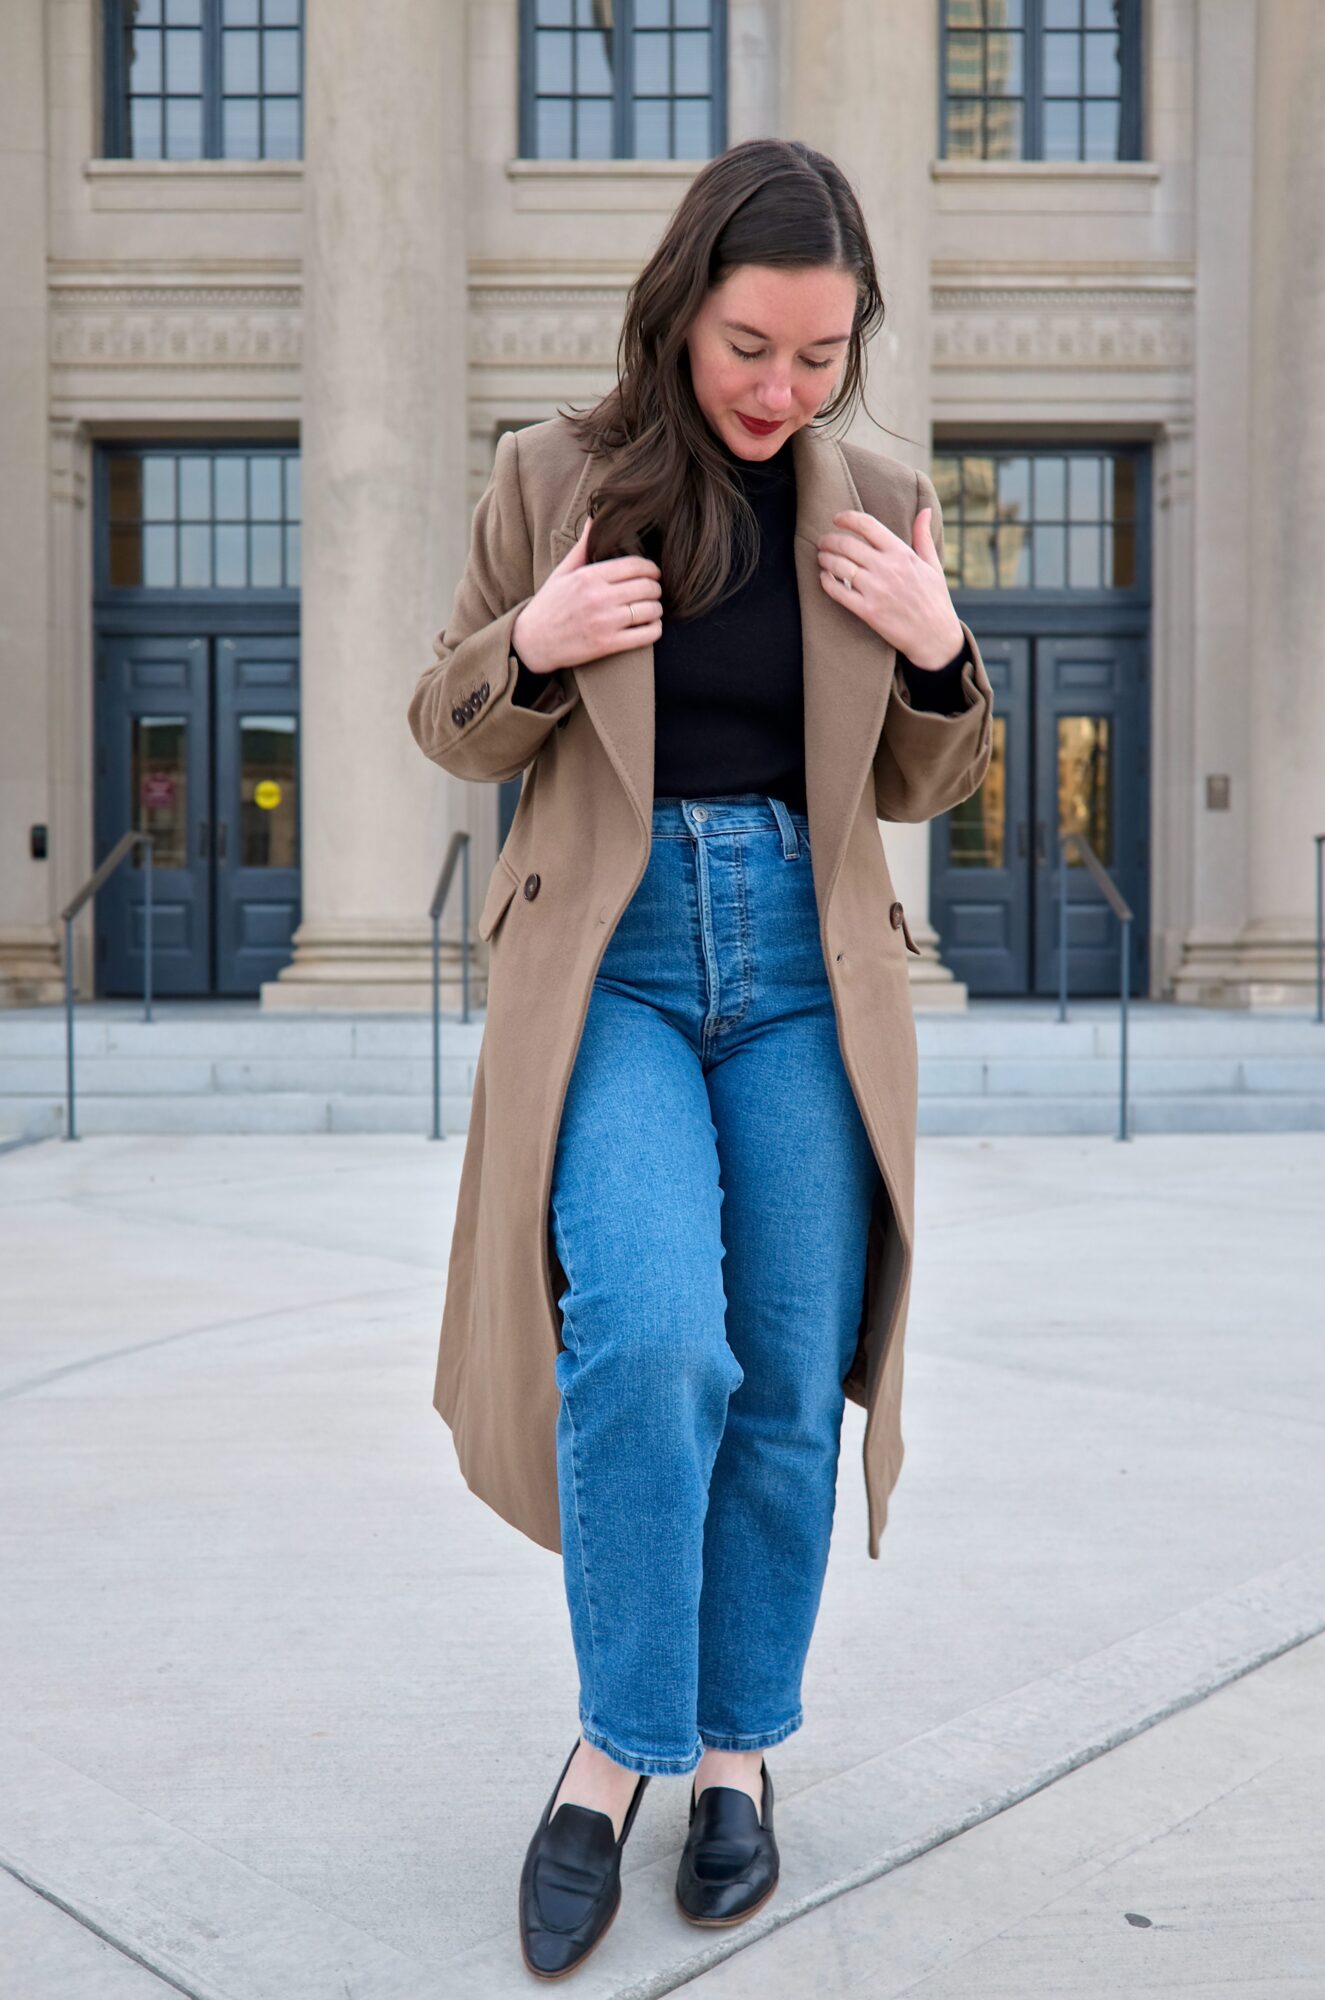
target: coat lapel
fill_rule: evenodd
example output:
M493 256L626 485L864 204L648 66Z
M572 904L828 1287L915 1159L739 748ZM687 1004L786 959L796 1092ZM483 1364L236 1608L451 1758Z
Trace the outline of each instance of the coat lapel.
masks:
M894 649L853 614L829 598L819 580L818 538L833 527L833 514L862 504L839 443L807 426L793 435L792 448L797 490L795 550L803 650L806 795L814 869L822 915L845 848L854 812L877 748L893 676ZM654 651L651 643L626 650L573 671L580 696L637 813L647 848L650 839L654 778ZM588 457L561 521L551 532L551 560L554 565L574 542L592 487L606 471L607 459Z

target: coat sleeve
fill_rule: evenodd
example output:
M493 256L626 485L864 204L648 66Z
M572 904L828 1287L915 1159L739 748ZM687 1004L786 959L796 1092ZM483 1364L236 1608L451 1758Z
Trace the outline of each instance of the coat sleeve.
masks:
M543 676L522 675L512 647L512 630L519 613L534 595L532 551L520 490L517 432L509 431L499 439L490 480L474 511L468 559L455 591L449 620L432 642L435 661L420 674L408 707L409 728L424 754L453 775L466 780L496 782L517 776L533 759L551 731L578 703L580 691L556 672ZM541 682L534 705L529 700L531 678Z
M907 677L921 670L898 659L873 768L876 810L880 819L904 822L926 822L970 797L984 780L992 753L993 690L973 633L961 620L964 652L952 701L963 704L951 714L920 708L911 701ZM941 559L944 547L941 508L931 478L917 468L916 512L930 506L932 538ZM948 677L946 667L928 678Z

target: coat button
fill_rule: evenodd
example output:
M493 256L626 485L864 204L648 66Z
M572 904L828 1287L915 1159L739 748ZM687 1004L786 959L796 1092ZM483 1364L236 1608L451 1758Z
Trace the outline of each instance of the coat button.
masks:
M540 887L540 877L538 873L531 873L525 880L523 887L523 892L526 899L532 900L538 895Z
M485 701L489 696L490 689L489 684L486 680L481 686L479 690L480 697Z
M452 709L451 714L452 719L458 728L468 719L463 709L457 706Z
M901 928L903 917L903 907L901 901L895 901L890 905L889 917L892 928Z

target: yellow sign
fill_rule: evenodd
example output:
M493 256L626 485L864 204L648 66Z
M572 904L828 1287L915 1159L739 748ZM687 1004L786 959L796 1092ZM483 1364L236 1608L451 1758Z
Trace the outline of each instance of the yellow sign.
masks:
M254 792L254 802L263 810L273 810L281 803L282 793L280 784L274 780L266 779L257 783Z

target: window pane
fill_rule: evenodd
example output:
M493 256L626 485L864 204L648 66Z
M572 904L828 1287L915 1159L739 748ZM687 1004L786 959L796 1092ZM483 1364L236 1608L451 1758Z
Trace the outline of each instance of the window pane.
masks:
M990 97L1022 96L1025 88L1022 67L1023 37L1018 34L992 34L987 37L987 92Z
M240 717L240 843L239 865L248 868L298 866L297 841L298 826L296 728L294 717L261 715Z
M224 99L222 117L222 145L224 157L235 159L256 159L261 157L259 138L259 104L257 99L232 97Z
M223 89L231 94L256 93L259 87L258 34L251 30L228 31L223 37Z
M535 111L535 157L565 159L573 156L571 125L571 106L568 100L542 99L537 103Z
M1034 463L1035 514L1039 521L1061 519L1066 515L1066 462L1061 456L1036 456Z
M133 31L129 78L129 86L132 92L158 92L162 85L161 48L161 35L159 30L138 28Z
M1093 456L1074 455L1068 462L1068 515L1071 520L1078 522L1098 519L1100 515L1100 460Z
M179 499L179 515L182 520L205 521L211 519L210 479L212 460L205 456L183 456L178 461Z
M710 157L713 145L711 101L706 99L688 99L677 101L674 107L676 157L683 159L701 159Z
M263 156L268 158L292 160L301 157L300 124L300 104L297 98L268 98L264 104L264 139Z
M1102 554L1100 530L1098 526L1074 527L1069 529L1069 580L1071 588L1098 589L1102 583Z
M202 157L202 129L201 106L198 100L186 98L171 98L166 101L165 132L165 157L172 159L196 159Z
M165 37L166 89L173 94L198 93L202 87L201 52L201 36L199 32L189 29L182 30L168 29Z
M1060 527L1037 527L1033 530L1033 554L1034 584L1036 588L1060 588L1066 584L1066 531Z
M1024 157L1024 105L1020 100L993 101L987 107L985 119L986 141L984 157L993 160L1017 160Z
M608 99L580 99L576 107L577 141L577 156L584 158L606 159L612 157L612 105Z
M267 92L295 93L299 87L299 35L285 30L265 33L263 39L263 89Z
M1044 88L1047 94L1063 96L1075 96L1080 88L1081 38L1075 35L1047 34L1042 39L1042 55L1044 70Z
M153 837L152 868L184 868L188 863L187 724L185 717L133 716L131 726L131 809L135 815L135 827ZM134 868L146 867L145 850L139 845L132 850Z
M173 520L175 516L175 460L173 456L149 455L142 460L143 474L144 518L150 520Z
M710 38L706 33L677 34L674 39L675 61L675 87L677 91L692 94L707 94L711 87L709 60Z
M242 525L219 525L215 531L216 585L227 588L244 588L248 582L247 567L247 528Z
M578 31L575 36L577 69L577 89L581 94L610 96L612 91L612 78L605 37L602 33Z
M1120 155L1120 103L1105 101L1090 101L1084 107L1085 135L1083 157L1088 160L1100 161L1117 159Z
M572 34L555 31L540 31L536 37L536 87L539 92L569 92L572 87Z
M634 36L635 91L641 95L664 95L670 88L669 35L637 32Z
M142 159L158 159L163 157L163 106L158 98L133 98L130 104L129 148L131 157Z
M1106 716L1059 716L1058 721L1058 797L1061 834L1075 832L1084 836L1106 868L1113 863L1110 755L1110 718ZM1078 854L1068 853L1068 865L1084 868L1085 863Z
M281 469L279 460L271 457L253 457L250 461L250 513L253 520L278 520L281 516Z
M985 777L975 793L952 810L949 819L949 864L956 867L1001 868L1006 865L1005 840L1006 800L1006 715L995 713L991 720L991 758Z
M634 109L634 158L670 158L668 105L665 100L636 101Z
M946 59L946 71L947 89L950 94L981 93L984 88L983 55L983 37L976 35L954 34L947 36Z
M212 583L211 560L211 529L209 525L181 525L179 542L180 564L179 583L184 588L210 588Z
M250 584L255 587L270 588L282 585L282 532L277 526L254 524L250 536Z
M143 580L145 587L172 588L176 586L176 530L172 525L160 527L145 526L143 530Z
M1118 96L1121 89L1120 39L1117 35L1092 34L1085 37L1085 91L1088 96Z
M246 487L246 463L242 457L222 456L215 461L215 511L217 520L243 520L247 510Z

